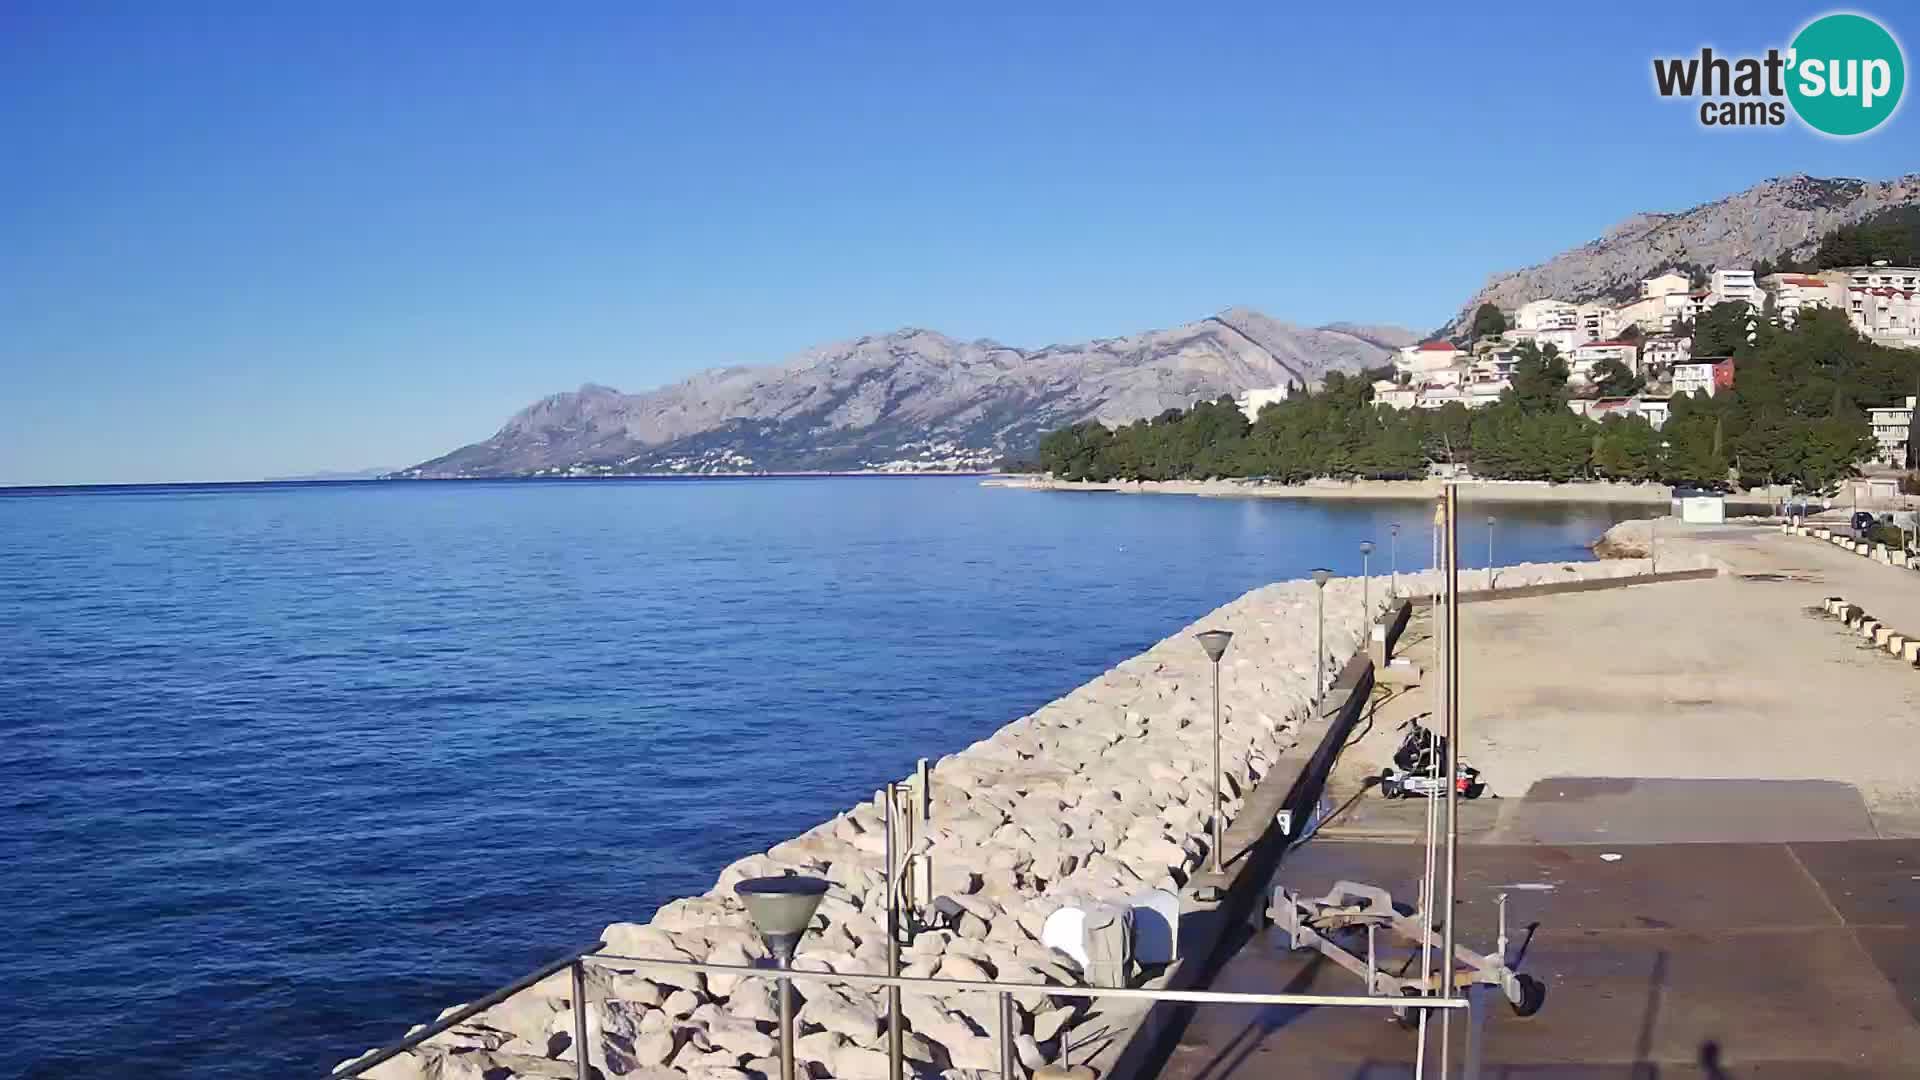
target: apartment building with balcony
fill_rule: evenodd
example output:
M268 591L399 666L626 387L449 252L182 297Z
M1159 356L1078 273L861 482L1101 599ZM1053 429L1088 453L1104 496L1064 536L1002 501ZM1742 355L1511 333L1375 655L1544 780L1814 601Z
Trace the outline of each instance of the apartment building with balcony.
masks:
M1426 373L1450 368L1465 359L1466 354L1451 342L1436 339L1400 348L1393 363L1397 371L1406 376L1414 378Z
M1640 373L1665 373L1675 364L1685 362L1691 358L1692 341L1690 337L1675 335L1658 335L1642 339L1640 346Z
M1752 269L1716 269L1710 273L1708 307L1727 302L1742 302L1755 309L1761 307L1763 298Z
M1620 362L1631 372L1638 373L1640 365L1637 343L1631 341L1608 340L1587 342L1574 348L1569 355L1569 373L1572 380L1591 384L1598 381L1594 369L1602 362L1610 359Z
M1529 333L1577 329L1581 322L1580 305L1569 302L1551 299L1539 299L1522 304L1515 312L1514 328Z
M1876 343L1903 348L1920 348L1920 268L1877 265L1846 268L1846 309L1849 321L1856 331Z
M1792 326L1801 310L1826 308L1841 309L1846 302L1845 274L1829 272L1823 275L1783 273L1769 275L1761 281L1765 293L1773 298L1775 312L1784 324Z
M1905 468L1910 426L1916 409L1920 402L1915 396L1907 396L1900 405L1867 409L1868 419L1877 447L1877 458L1884 464Z
M1693 358L1685 362L1673 365L1670 369L1672 394L1694 393L1715 396L1718 392L1732 387L1734 376L1734 360L1730 357L1714 358Z

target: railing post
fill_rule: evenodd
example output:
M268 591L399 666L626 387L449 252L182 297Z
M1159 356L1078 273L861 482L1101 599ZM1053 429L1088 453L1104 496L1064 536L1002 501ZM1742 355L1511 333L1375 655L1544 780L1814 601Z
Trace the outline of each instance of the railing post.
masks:
M886 806L884 840L886 905L885 918L887 974L891 977L900 976L900 950L898 916L899 907L895 818L898 807L898 793L896 783L888 782L885 792ZM890 984L887 989L888 1010L887 1025L890 1080L903 1080L903 1049L900 987Z
M588 1006L584 963L576 956L571 965L572 990L574 1009L574 1042L576 1058L576 1080L589 1080L591 1069L589 1059L587 1012Z
M783 974L778 978L780 1035L781 1070L782 1080L794 1080L795 1072L791 977Z
M1010 993L1001 990L998 994L998 1026L1001 1080L1015 1080L1016 1074L1014 1064L1012 1003Z

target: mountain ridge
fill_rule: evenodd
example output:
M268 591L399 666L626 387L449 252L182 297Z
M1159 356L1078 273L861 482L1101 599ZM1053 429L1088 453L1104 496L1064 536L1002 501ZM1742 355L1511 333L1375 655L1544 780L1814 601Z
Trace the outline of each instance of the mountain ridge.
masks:
M1763 260L1807 256L1827 233L1884 209L1920 201L1920 172L1880 181L1851 178L1815 178L1802 173L1772 178L1730 195L1674 212L1639 212L1622 219L1593 240L1529 266L1493 274L1443 329L1444 334L1465 326L1480 303L1491 303L1509 312L1529 300L1551 298L1577 302L1635 296L1639 280L1670 268L1751 266Z
M1225 393L1285 384L1315 385L1330 371L1352 372L1386 363L1394 344L1414 340L1412 332L1385 326L1301 327L1240 306L1177 327L1026 350L983 337L966 342L920 326L813 346L773 365L712 367L665 386L631 395L594 382L539 399L514 415L491 437L393 474L402 478L767 471L950 470L987 468L1006 455L1029 452L1047 429L1087 419L1119 424Z

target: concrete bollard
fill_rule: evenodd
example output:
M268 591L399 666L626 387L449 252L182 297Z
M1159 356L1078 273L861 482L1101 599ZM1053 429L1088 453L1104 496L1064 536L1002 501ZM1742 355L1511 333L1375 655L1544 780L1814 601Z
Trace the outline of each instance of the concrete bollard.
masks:
M1843 609L1845 601L1843 597L1826 597L1823 601L1823 608L1826 614L1830 616L1836 615Z
M1876 646L1884 647L1894 632L1891 628L1883 624L1875 625L1872 634L1872 640Z
M1902 647L1901 658L1910 664L1920 666L1920 640L1909 640Z
M1872 639L1876 631L1880 628L1881 624L1870 617L1865 617L1859 624L1857 629L1863 638Z
M1893 657L1900 657L1907 639L1905 635L1897 632L1890 632L1883 646Z

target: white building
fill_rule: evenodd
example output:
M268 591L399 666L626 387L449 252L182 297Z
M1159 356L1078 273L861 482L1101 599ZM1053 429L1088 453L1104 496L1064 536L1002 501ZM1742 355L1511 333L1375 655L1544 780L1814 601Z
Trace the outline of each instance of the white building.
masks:
M1516 343L1531 342L1543 349L1548 345L1553 345L1561 356L1565 356L1584 340L1579 330L1572 328L1547 330L1515 331L1508 333L1507 339Z
M1729 357L1716 358L1695 358L1683 363L1673 365L1671 369L1671 393L1676 396L1685 393L1699 393L1711 397L1720 390L1732 387L1733 371L1733 360Z
M1464 358L1465 354L1450 342L1442 340L1431 340L1420 344L1403 347L1399 350L1394 362L1396 369L1407 375L1416 377L1425 373L1450 368Z
M1404 386L1388 380L1374 382L1374 403L1396 409L1439 409L1450 403L1459 403L1469 408L1478 408L1495 403L1510 383L1504 379L1477 383L1468 383L1460 380L1458 370L1448 373L1435 373L1448 376L1439 381L1424 381Z
M1773 299L1776 313L1783 323L1790 326L1796 321L1799 312L1804 309L1832 308L1839 309L1844 306L1846 294L1844 275L1833 274L1825 276L1782 273L1767 276L1762 283L1766 291Z
M1643 339L1640 348L1641 371L1665 371L1675 364L1684 362L1691 358L1692 338L1673 335L1661 335Z
M1755 309L1761 306L1762 298L1752 268L1736 270L1714 270L1710 276L1708 307L1727 302L1742 302Z
M1668 398L1634 396L1630 398L1569 399L1568 408L1578 415L1600 421L1612 416L1645 418L1651 427L1658 431L1663 426L1670 414Z
M1876 343L1904 348L1920 348L1920 303L1915 300L1920 294L1920 268L1878 265L1846 268L1846 308L1850 324L1861 334Z
M1615 360L1624 365L1629 372L1639 373L1638 347L1631 341L1608 340L1588 342L1574 348L1569 355L1569 372L1572 379L1590 384L1599 381L1593 370L1604 360Z
M1290 394L1291 388L1287 385L1281 385L1276 387L1246 390L1236 397L1235 403L1250 423L1257 420L1260 410L1267 405L1285 401Z
M1687 293L1681 292L1654 297L1645 297L1616 309L1614 317L1618 328L1611 337L1630 326L1637 327L1643 334L1654 335L1668 332L1687 315L1690 302Z
M1496 382L1504 382L1511 379L1517 366L1518 358L1517 353L1510 348L1496 352L1492 352L1479 356L1468 366L1468 384L1478 384Z
M1464 404L1469 408L1482 408L1498 403L1502 394L1512 385L1507 377L1494 380L1470 383L1465 386Z
M1550 299L1542 299L1527 302L1519 307L1515 314L1514 327L1520 331L1534 332L1577 329L1580 321L1579 305L1568 302Z
M1878 447L1878 460L1897 467L1905 467L1908 436L1913 416L1920 399L1909 395L1902 405L1868 409L1869 422Z
M1619 317L1617 309L1610 305L1599 303L1584 303L1577 306L1578 328L1584 342L1614 339L1624 326Z
M1687 275L1671 271L1640 281L1640 297L1644 299L1661 298L1677 295L1684 295L1691 291L1691 281Z
M1391 380L1379 380L1372 384L1374 393L1373 400L1375 404L1401 410L1414 408L1418 400L1418 387L1404 386Z

